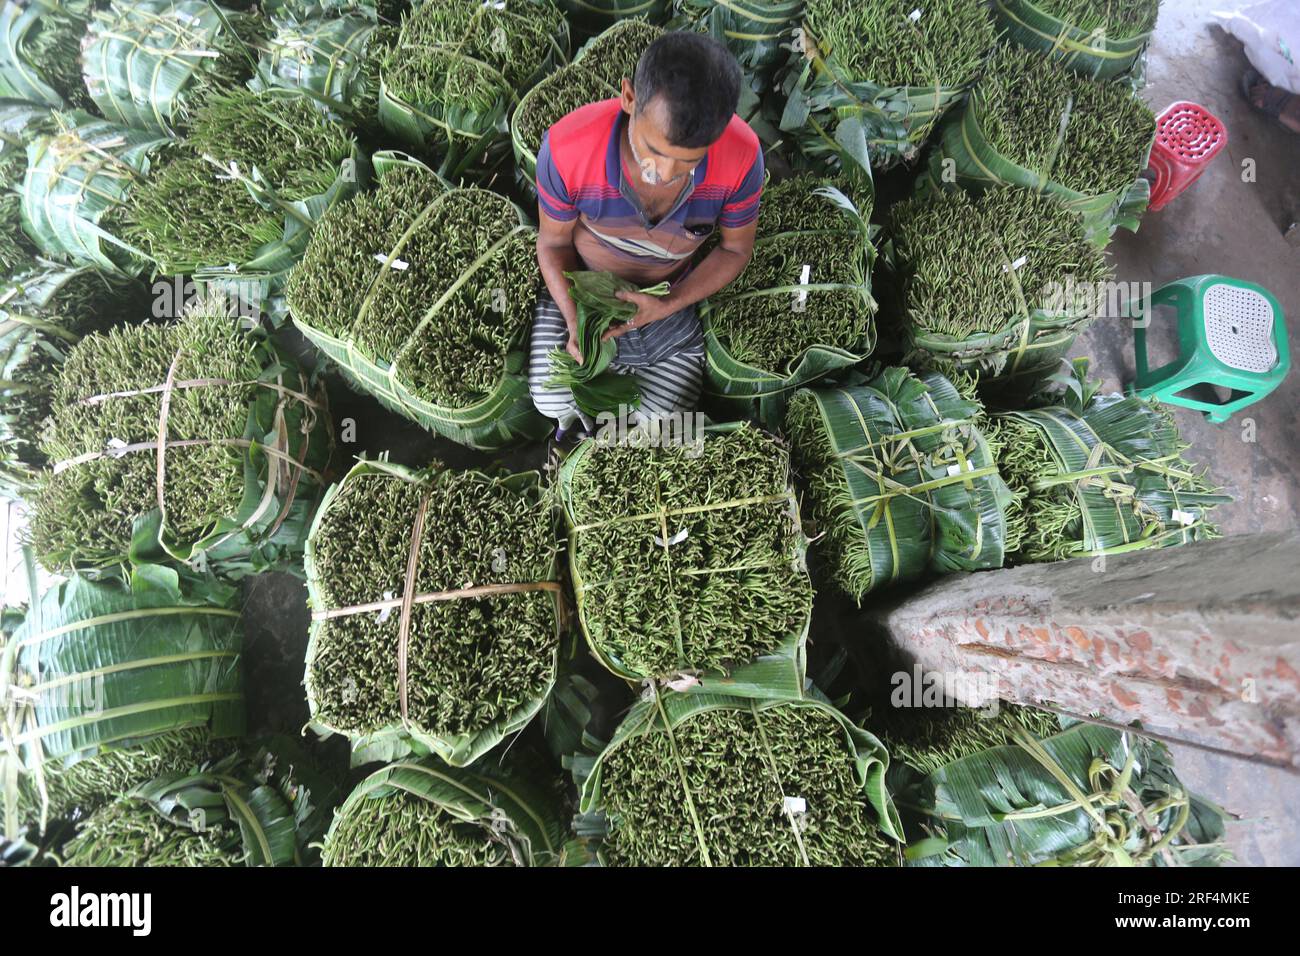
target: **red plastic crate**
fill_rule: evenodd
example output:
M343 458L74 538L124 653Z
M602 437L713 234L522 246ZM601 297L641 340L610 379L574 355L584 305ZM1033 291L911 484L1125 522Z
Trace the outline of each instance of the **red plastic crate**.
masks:
M1161 209L1191 185L1204 171L1211 160L1227 143L1227 132L1222 122L1202 106L1188 101L1179 101L1167 107L1157 118L1157 132L1148 165L1155 175L1148 209L1154 211Z

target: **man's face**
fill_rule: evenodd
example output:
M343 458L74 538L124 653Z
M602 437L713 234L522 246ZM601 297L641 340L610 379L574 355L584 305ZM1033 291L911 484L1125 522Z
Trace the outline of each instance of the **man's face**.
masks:
M637 104L630 80L624 78L622 82L622 107L629 115L629 133L634 155L641 167L643 181L657 185L679 183L697 167L707 154L707 148L688 149L673 145L668 135L671 126L667 108L661 98L656 97L646 104Z

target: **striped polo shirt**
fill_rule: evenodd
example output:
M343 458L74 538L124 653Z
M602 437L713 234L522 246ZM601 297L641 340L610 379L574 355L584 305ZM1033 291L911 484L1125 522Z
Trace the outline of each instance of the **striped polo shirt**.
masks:
M645 216L642 205L626 178L620 152L621 139L626 136L627 116L616 97L576 109L552 125L544 136L538 155L536 177L540 206L553 220L578 222L573 242L587 269L612 272L641 286L678 279L689 269L690 259L717 227L741 227L754 221L758 215L764 176L764 161L758 138L746 122L734 114L721 137L708 150L668 214L653 226Z

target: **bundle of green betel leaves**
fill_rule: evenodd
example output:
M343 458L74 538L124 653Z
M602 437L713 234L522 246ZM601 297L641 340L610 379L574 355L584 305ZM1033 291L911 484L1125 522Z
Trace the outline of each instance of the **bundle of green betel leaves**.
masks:
M81 43L95 5L94 0L5 0L0 7L0 98L17 100L57 108L86 108L90 103L82 77Z
M139 783L225 752L225 741L244 732L244 705L240 658L243 632L235 589L157 566L144 566L129 575L91 580L77 575L48 589L28 610L22 623L6 636L0 655L0 786L4 794L6 836L75 811L90 811ZM29 566L29 580L35 581L35 566Z
M254 742L224 758L174 770L134 786L78 823L77 833L63 848L63 863L68 866L159 867L299 866L316 864L320 858L312 843L322 837L339 796L336 784L318 770L291 740L273 738L260 743Z
M23 228L21 209L21 191L27 168L27 147L37 137L52 132L55 124L52 112L48 107L11 100L0 102L0 278L7 278L35 268L38 250Z
M367 776L342 803L324 840L322 860L324 866L371 867L481 866L548 866L564 863L566 826L557 795L540 782L536 773L521 773L487 759L470 768L450 767L433 757L395 762Z
M870 192L855 190L856 203L831 181L801 174L771 186L763 194L753 255L740 277L701 307L706 349L706 394L735 418L754 414L766 428L779 426L787 398L793 390L860 363L876 347L875 302L871 292L871 274L875 256L870 220Z
M322 114L311 99L289 89L257 93L242 88L210 94L193 114L189 135L182 143L166 151L146 181L134 188L119 213L123 238L149 256L160 275L190 275L198 282L238 289L254 308L283 318L284 304L278 301L288 272L304 252L316 222L330 209L351 197L365 178L365 159L346 129Z
M257 11L234 11L206 0L113 0L107 9L95 12L86 37L82 60L85 84L96 107L109 122L169 136L179 135L187 128L193 112L211 93L242 85L257 68L256 47L265 37L270 27Z
M56 115L57 131L32 140L27 149L27 169L22 187L22 218L27 235L40 251L51 257L133 275L145 268L145 255L122 239L124 200L147 178L157 153L169 140L155 133L129 129L76 112Z
M569 48L568 23L551 0L442 0L417 6L402 22L400 33L382 60L379 117L384 129L424 157L437 162L439 172L455 179L488 156L489 151L506 137L508 114L526 91L565 62Z
M663 33L663 29L639 19L626 19L620 21L586 43L569 63L552 72L524 95L511 115L510 128L516 162L528 182L534 184L538 149L548 128L568 113L582 106L619 95L623 78L632 79L639 59L645 48Z
M803 688L804 649L812 606L812 592L804 562L806 543L799 528L787 452L776 440L750 425L733 424L693 434L662 432L652 448L648 431L636 430L619 442L613 428L579 444L559 468L558 488L568 520L570 571L581 625L593 652L613 673L630 680L685 680L743 695L771 693L772 687L797 696Z
M693 30L706 33L726 45L740 65L749 87L757 93L768 91L775 70L786 61L805 4L803 0L676 0L676 8Z
M584 769L578 833L598 839L598 858L608 866L896 866L901 825L884 783L889 757L881 743L819 697L748 699L713 693L680 694L655 690L633 706L602 753Z
M1077 72L1095 80L1110 80L1134 70L1155 29L1160 0L993 0L992 8L998 23L1009 40L1043 55L1058 59Z
M872 167L886 167L914 158L936 123L975 78L997 32L981 0L941 0L919 6L911 0L866 0L852 5L835 0L808 0L781 84L787 98L779 128L791 134L804 157L818 169L855 169L868 176Z
M53 408L53 394L59 370L72 346L89 333L103 330L119 322L136 320L148 314L147 294L143 283L86 267L59 267L47 264L43 269L21 275L0 286L0 430L0 496L19 498L31 489L34 478L47 463L39 447L40 433Z
M333 449L333 428L323 390L261 330L245 331L222 297L201 298L176 324L126 327L86 337L67 355L55 389L52 416L39 448L51 463L32 501L30 533L38 558L47 569L84 568L172 559L237 575L297 561Z
M919 714L895 712L872 724L888 747L892 758L887 778L910 839L905 855L910 866L1126 866L1217 865L1227 856L1222 843L1225 814L1221 809L1188 792L1175 775L1170 754L1163 744L1134 732L1064 719L1038 709L1003 705L993 714L964 708L928 709Z
M313 615L304 682L315 728L352 737L354 750L366 757L433 751L452 765L465 766L523 727L538 713L556 678L563 604L558 568L557 519L533 472L500 478L439 468L416 472L383 462L360 462L327 495L309 537L306 563Z
M661 23L669 15L672 0L555 0L556 4L571 23L588 33L597 33L627 19L642 19L654 23Z
M997 449L998 466L1016 498L1007 513L1006 552L1018 560L1049 561L1081 556L1095 557L1187 543L1219 536L1207 517L1212 508L1232 498L1216 493L1206 472L1186 461L1181 454L1189 446L1182 440L1170 410L1134 396L1095 395L1095 386L1077 382L1058 405L997 414L990 425L990 440ZM1087 367L1075 366L1080 377Z
M943 371L973 371L985 379L1023 375L1035 369L1055 369L1081 329L1099 313L1101 289L1111 274L1101 251L1089 242L1080 218L1050 196L1002 186L975 197L960 190L936 191L895 206L891 211L890 258L902 299L902 336L916 358Z
M1049 195L1081 215L1091 240L1102 248L1120 225L1134 232L1149 197L1149 183L1139 175L1146 166L1155 135L1155 118L1149 107L1124 84L1095 82L1071 72L1064 64L1004 43L997 48L963 106L946 120L938 144L931 154L928 169L929 186L939 188L955 183L974 190L1009 185Z
M536 256L536 232L518 208L499 194L476 188L453 189L424 166L407 158L375 155L378 187L330 210L318 221L302 260L290 275L286 295L295 324L311 342L338 364L350 382L399 413L462 444L489 449L544 436L552 426L534 408L528 393L525 344L541 279Z
M880 587L917 578L925 574L1001 567L1008 535L1006 513L1013 497L1002 479L983 429L983 408L959 394L952 382L935 372L918 376L903 368L889 368L867 383L826 390L802 390L793 397L785 423L799 475L807 486L812 521L819 536L818 554L826 556L828 578L856 601Z

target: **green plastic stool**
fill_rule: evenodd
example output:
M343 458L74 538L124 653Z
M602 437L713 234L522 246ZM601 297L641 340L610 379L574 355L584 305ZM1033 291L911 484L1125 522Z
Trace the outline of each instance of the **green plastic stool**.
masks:
M1261 399L1275 389L1285 378L1290 365L1283 309L1270 291L1251 283L1219 275L1201 275L1170 282L1151 295L1150 308L1171 304L1178 312L1179 358L1154 370L1148 367L1145 324L1135 326L1136 379L1127 387L1130 393L1202 411L1212 422L1225 423L1234 412ZM1231 389L1229 398L1223 403L1204 402L1178 393L1203 382ZM1130 304L1129 314L1142 319L1144 309L1139 301Z

